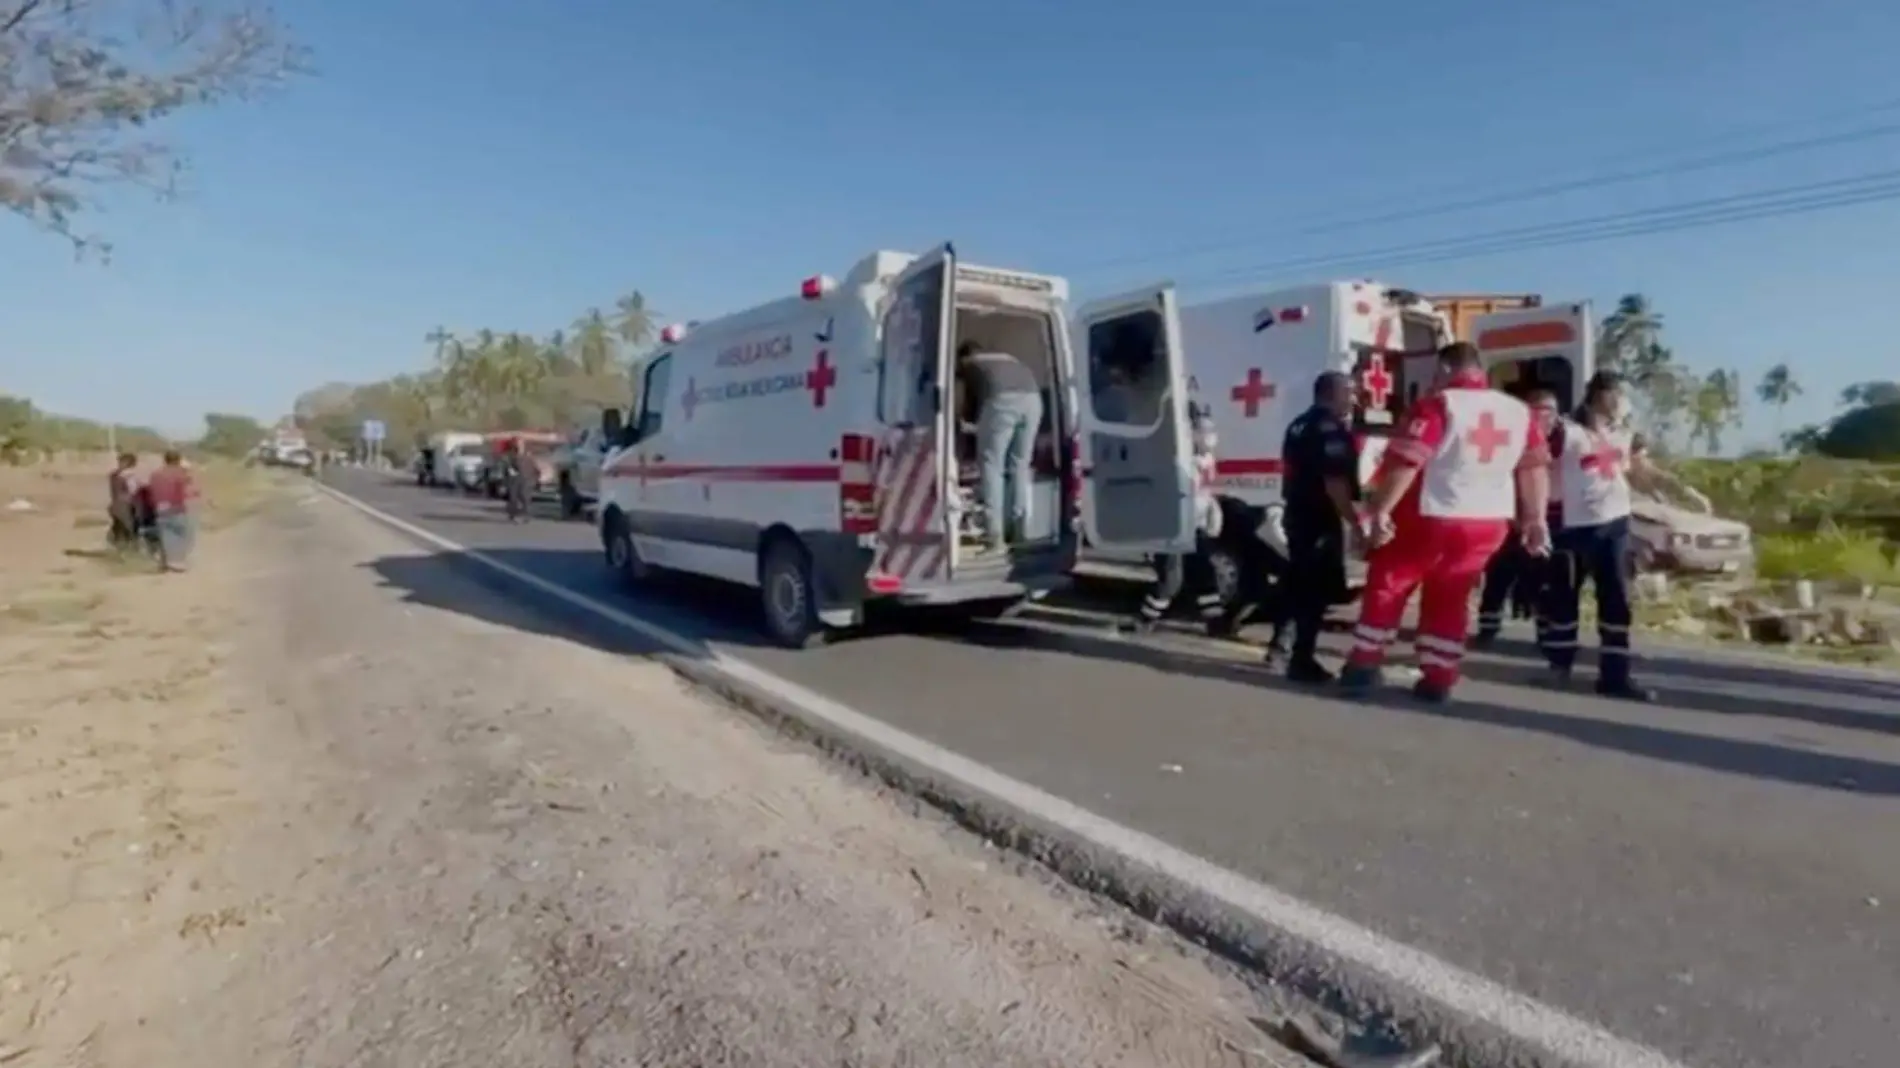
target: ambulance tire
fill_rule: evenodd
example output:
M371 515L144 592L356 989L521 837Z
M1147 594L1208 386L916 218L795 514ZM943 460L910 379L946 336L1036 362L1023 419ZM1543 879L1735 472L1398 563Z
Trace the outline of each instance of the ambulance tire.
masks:
M559 485L560 516L565 519L579 518L584 510L584 502L575 489L569 476L563 473Z
M817 592L811 555L795 536L788 533L769 534L760 556L759 573L760 607L764 629L775 644L787 649L804 650L823 643L827 633L818 615Z
M630 590L638 590L653 582L653 569L642 560L631 537L630 530L623 516L615 512L609 516L603 525L602 538L607 564L624 587Z

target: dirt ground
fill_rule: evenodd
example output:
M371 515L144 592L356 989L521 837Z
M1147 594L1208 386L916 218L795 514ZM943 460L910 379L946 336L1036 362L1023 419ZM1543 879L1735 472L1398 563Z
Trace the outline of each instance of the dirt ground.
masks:
M280 484L268 508L228 491L232 510L257 513L208 536L192 572L167 577L66 554L103 537L74 518L95 510L103 475L63 480L0 470L0 503L26 496L37 510L0 517L0 1065L177 1067L208 1065L520 1066L1297 1065L1248 1021L1265 1006L1256 991L1157 932L1045 881L683 686L660 664L566 640L512 602L298 484Z

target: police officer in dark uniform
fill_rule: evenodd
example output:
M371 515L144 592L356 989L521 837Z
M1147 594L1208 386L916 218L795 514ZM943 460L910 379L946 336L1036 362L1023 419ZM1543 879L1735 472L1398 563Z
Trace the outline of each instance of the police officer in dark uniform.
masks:
M1281 616L1295 631L1286 676L1295 682L1328 683L1335 677L1315 657L1317 642L1326 613L1344 589L1348 531L1359 495L1357 450L1349 428L1355 393L1351 379L1341 372L1328 372L1315 379L1313 405L1289 425L1283 444L1284 528L1289 556Z

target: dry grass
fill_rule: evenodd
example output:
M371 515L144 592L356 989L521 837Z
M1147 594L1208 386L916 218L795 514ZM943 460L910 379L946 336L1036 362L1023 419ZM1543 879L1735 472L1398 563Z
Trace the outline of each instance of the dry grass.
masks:
M181 948L241 919L243 905L203 904L218 887L204 869L223 847L233 806L242 806L243 782L227 757L235 708L222 674L230 603L240 581L216 534L201 549L204 566L185 575L160 575L149 561L108 552L104 545L105 466L0 467L0 689L0 1065L83 1064L100 1015L140 1003L137 982L161 990ZM275 490L269 478L233 467L206 466L207 527L227 526L258 508Z

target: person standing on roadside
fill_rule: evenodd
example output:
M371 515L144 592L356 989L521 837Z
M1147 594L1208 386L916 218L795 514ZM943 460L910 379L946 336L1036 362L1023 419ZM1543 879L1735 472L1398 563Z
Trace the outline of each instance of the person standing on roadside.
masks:
M1207 549L1221 535L1223 514L1214 492L1217 436L1211 413L1202 403L1189 402L1190 433L1195 469L1195 503L1198 551L1187 555L1162 555L1154 560L1158 577L1145 596L1130 630L1140 635L1153 632L1186 585L1193 588L1197 613L1204 622L1220 618L1225 611L1216 579L1208 562Z
M114 549L123 550L137 546L140 535L139 518L137 512L137 455L127 452L118 455L115 467L108 477L109 502L108 515L110 524L109 543Z
M506 515L511 522L525 522L529 520L532 497L538 481L538 466L525 441L518 438L510 443L504 456L504 473L507 481L506 492Z
M199 491L195 477L177 449L164 452L162 465L147 479L146 488L154 513L154 522L157 529L161 569L170 572L185 571L196 544Z
M1287 626L1293 630L1292 650L1287 662L1287 677L1295 682L1326 683L1335 677L1316 659L1317 642L1327 612L1345 588L1347 544L1359 495L1357 450L1349 426L1356 394L1351 378L1342 372L1326 372L1314 381L1312 406L1289 425L1282 445L1285 510L1283 520L1288 559L1278 628L1266 652L1269 663L1276 657Z
M1587 384L1583 403L1573 415L1559 422L1551 443L1557 469L1562 521L1546 585L1540 643L1558 685L1568 685L1579 649L1581 592L1586 582L1594 585L1598 608L1599 660L1597 694L1637 702L1653 702L1655 694L1634 680L1631 662L1630 519L1633 509L1632 483L1643 489L1671 479L1651 463L1644 442L1619 420L1623 404L1622 382L1613 372L1599 372Z
M1350 694L1366 694L1379 684L1386 649L1395 639L1412 592L1421 591L1416 640L1421 676L1412 693L1421 700L1439 704L1448 700L1459 678L1471 617L1470 598L1486 565L1508 535L1514 512L1527 549L1534 555L1547 555L1548 444L1537 432L1527 404L1489 386L1479 351L1469 343L1457 342L1440 349L1434 388L1412 406L1401 433L1392 440L1368 491L1361 518L1362 534L1372 546L1361 610L1342 683Z
M1535 614L1541 617L1541 591L1547 563L1527 553L1513 523L1513 533L1486 567L1475 629L1470 645L1482 649L1493 644L1501 632L1507 609L1520 618ZM1537 431L1549 441L1560 418L1555 393L1542 387L1529 390L1524 396ZM1552 510L1556 509L1558 498L1554 474L1551 489ZM1560 528L1552 515L1548 524L1553 532Z

